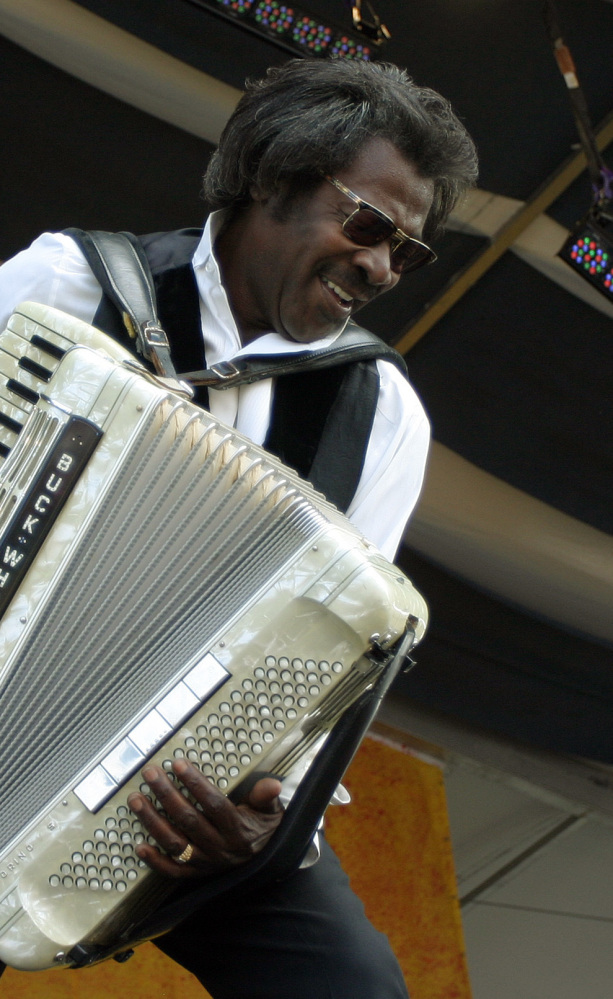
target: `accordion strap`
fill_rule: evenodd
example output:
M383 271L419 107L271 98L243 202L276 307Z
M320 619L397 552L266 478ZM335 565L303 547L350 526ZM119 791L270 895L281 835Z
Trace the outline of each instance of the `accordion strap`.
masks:
M194 385L222 389L253 382L262 379L296 373L303 370L320 370L334 366L379 358L392 361L402 372L406 374L406 364L400 354L374 334L354 324L349 324L333 344L326 347L284 355L267 355L257 354L240 356L230 361L217 363L205 370L185 373L180 377Z
M136 342L137 349L154 367L157 373L167 378L180 379L194 385L222 389L306 370L319 370L334 366L379 358L391 361L406 375L406 365L402 356L373 333L351 322L333 344L327 347L285 355L247 355L213 365L209 368L177 375L171 358L169 340L158 318L154 283L148 261L141 244L135 236L127 232L86 231L75 228L63 230L77 242L103 290L118 309L128 333Z
M104 291L118 309L130 337L136 341L136 348L161 376L176 380L177 376L171 357L168 338L158 318L153 280L147 259L136 237L126 232L87 231L71 228L64 231L78 243L84 253L95 276Z

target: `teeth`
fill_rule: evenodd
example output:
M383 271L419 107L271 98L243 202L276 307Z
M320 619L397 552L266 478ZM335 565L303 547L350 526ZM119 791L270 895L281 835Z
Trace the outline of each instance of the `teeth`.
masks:
M349 295L341 288L328 279L324 277L324 282L334 291L343 302L348 303L353 301L353 297Z

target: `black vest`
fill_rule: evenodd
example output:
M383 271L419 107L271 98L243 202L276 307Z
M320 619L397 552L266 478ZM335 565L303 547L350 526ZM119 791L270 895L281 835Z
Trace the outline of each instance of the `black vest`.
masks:
M271 419L264 447L306 478L342 511L346 512L358 485L371 432L379 393L379 380L375 359L342 364L319 371L306 371L284 375L275 381ZM139 238L150 265L156 290L158 314L169 340L174 364L178 373L206 368L201 332L199 297L191 261L201 234L200 230L186 229L169 233L156 233ZM115 306L104 296L93 323L119 340L131 351L135 344L128 336ZM207 388L196 388L194 398L198 405L208 408Z

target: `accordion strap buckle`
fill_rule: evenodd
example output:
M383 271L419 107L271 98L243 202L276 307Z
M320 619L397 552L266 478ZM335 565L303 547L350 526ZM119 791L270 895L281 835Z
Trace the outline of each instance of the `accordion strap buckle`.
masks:
M214 373L220 380L226 381L237 377L240 373L239 369L232 361L222 361L210 366L209 371Z

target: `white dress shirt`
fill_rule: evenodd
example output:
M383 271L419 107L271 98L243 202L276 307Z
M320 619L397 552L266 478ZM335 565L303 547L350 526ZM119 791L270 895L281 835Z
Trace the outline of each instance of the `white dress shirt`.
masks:
M347 512L349 518L389 559L393 558L407 520L415 505L421 488L429 443L429 424L420 401L407 381L391 362L377 360L380 389L372 431L358 488ZM88 322L92 322L101 298L100 288L80 250L70 237L61 233L46 233L0 268L0 330L5 328L6 320L21 301L33 301L52 306ZM192 260L200 297L201 321L207 366L248 353L288 354L325 346L335 340L334 335L311 345L293 342L272 330L243 347L222 282L219 267L213 251L213 243L220 224L220 213L214 213L209 219ZM273 381L266 379L255 383L229 389L209 391L210 410L215 417L243 433L258 444L263 444L270 420Z

